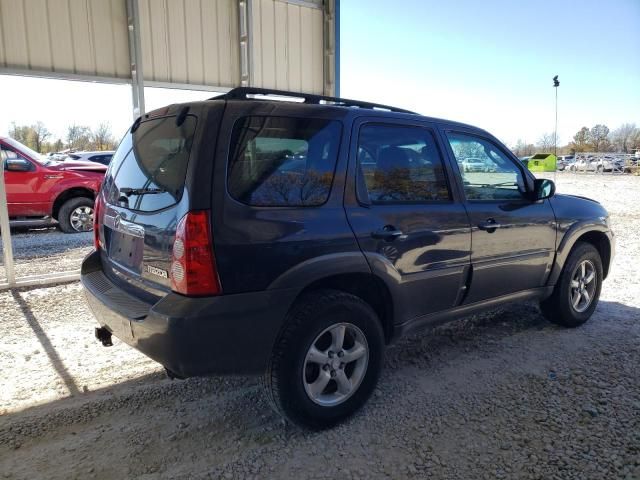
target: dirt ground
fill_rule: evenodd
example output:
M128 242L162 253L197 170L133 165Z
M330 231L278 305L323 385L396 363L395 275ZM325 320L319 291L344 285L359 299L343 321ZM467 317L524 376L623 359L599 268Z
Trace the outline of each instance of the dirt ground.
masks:
M640 479L640 177L557 173L558 192L589 196L602 202L610 212L617 237L617 254L611 274L604 284L600 304L592 319L580 329L566 330L545 322L534 303L509 306L403 340L387 351L386 367L374 396L361 412L337 428L322 432L303 431L285 424L269 409L255 378L213 378L173 381L166 379L161 367L117 340L113 348L102 348L93 337L94 322L77 283L43 288L0 292L0 478L22 479L223 478L431 478L476 479L512 478L535 479ZM66 246L50 245L54 253L45 262L25 255L30 270L41 268L52 271L84 252L90 237ZM18 247L52 240L56 232L18 234L14 240Z

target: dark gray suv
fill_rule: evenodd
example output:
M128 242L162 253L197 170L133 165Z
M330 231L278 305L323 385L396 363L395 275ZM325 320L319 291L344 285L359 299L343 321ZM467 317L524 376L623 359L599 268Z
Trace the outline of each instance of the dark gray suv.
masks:
M83 261L82 280L90 307L99 321L96 337L109 346L113 335L164 365L172 378L216 374L263 374L266 392L276 409L293 422L316 428L329 426L345 418L365 403L378 381L385 347L403 335L507 302L537 299L547 319L570 328L581 325L593 314L614 253L614 238L606 211L597 201L557 194L552 180L536 179L507 148L487 132L468 125L430 118L390 107L341 99L266 90L241 88L207 101L168 106L139 117L124 137L110 165L95 206L95 251ZM464 171L466 159L480 159L487 169Z

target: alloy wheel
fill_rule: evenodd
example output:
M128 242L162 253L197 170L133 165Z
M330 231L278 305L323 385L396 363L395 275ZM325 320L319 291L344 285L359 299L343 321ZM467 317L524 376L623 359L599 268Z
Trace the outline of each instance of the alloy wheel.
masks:
M70 215L70 223L73 229L79 232L84 232L92 230L93 226L93 208L88 206L80 206L73 210Z
M306 393L312 401L322 406L334 406L344 402L356 392L366 374L369 356L369 348L364 334L358 327L350 323L339 323L329 327L319 334L308 349L304 362L302 379Z
M570 301L573 309L577 312L581 313L587 310L591 304L595 295L597 284L596 278L597 274L594 264L589 260L582 260L578 265L571 278L569 293Z

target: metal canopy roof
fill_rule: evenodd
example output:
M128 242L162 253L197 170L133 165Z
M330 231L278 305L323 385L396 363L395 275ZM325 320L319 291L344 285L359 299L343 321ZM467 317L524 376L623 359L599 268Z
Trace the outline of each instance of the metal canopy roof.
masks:
M116 83L143 84L147 86L222 91L238 86L254 86L336 96L337 0L0 0L0 73ZM134 91L134 97L142 95Z
M111 83L131 84L134 118L144 113L144 86L223 91L239 86L286 90L332 96L339 94L339 0L0 0L0 74L20 75ZM7 282L0 282L0 288L65 281L78 277L78 272L55 273L21 278L15 278L10 235L2 235ZM0 220L2 231L9 232L9 224L0 158Z

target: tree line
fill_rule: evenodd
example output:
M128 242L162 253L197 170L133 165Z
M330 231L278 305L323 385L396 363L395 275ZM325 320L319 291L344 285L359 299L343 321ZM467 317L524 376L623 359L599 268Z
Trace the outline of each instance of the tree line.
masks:
M558 145L558 154L573 154L583 152L608 152L631 153L640 148L640 128L633 123L626 123L611 131L605 124L597 124L591 128L583 127L573 136L571 141L564 145ZM519 139L512 149L517 156L528 156L537 153L553 153L555 143L553 133L544 133L535 145Z
M44 154L51 152L60 152L67 149L78 151L87 150L115 150L117 142L113 134L109 122L103 122L93 129L85 125L78 125L74 124L67 127L64 139L52 139L52 134L41 121L31 125L18 125L13 122L9 129L9 136L21 143L38 152Z

